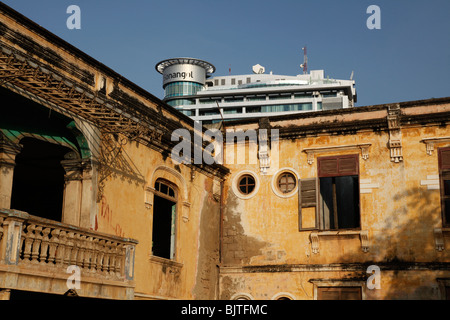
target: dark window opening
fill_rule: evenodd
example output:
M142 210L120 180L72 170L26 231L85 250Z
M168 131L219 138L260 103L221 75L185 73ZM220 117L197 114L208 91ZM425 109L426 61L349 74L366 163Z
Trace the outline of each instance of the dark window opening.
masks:
M330 230L345 229L352 229L360 227L359 191L359 164L357 155L345 155L347 156L328 157L318 158L319 182L319 189L321 200L321 228Z
M66 147L33 138L23 138L20 143L23 147L22 151L16 156L16 165L14 169L11 203L11 208L29 213L29 214L56 221L61 221L62 213L64 186L64 180L65 172L61 164L64 159L64 155L73 150Z
M174 259L175 245L175 234L176 212L176 194L173 188L161 182L155 182L155 191L153 208L152 249L152 255L168 259Z
M255 186L255 179L250 175L245 175L241 177L239 181L239 189L243 194L247 195L251 193L254 190Z
M357 228L360 226L359 215L359 199L358 176L344 176L340 177L332 177L320 178L320 192L322 200L323 217L322 215L324 229L342 229Z

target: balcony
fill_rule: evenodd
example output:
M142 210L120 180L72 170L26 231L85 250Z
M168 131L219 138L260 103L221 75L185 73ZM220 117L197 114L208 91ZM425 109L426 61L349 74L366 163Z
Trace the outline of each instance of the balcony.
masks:
M134 298L134 254L137 241L105 234L34 216L16 210L0 209L0 289L30 291L62 295L73 288L80 297L127 300Z

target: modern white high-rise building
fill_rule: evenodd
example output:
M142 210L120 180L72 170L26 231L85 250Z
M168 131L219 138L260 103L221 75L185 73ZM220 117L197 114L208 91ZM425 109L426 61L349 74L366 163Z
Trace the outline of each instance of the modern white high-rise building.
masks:
M242 75L212 76L215 71L215 66L205 61L192 58L174 58L159 62L155 69L163 75L163 87L165 91L164 101L194 119L206 124L226 120L284 115L294 113L345 108L353 107L357 98L354 80L340 80L324 77L324 70L312 70L308 73L293 76L265 73L265 67L258 65L252 66L252 73Z

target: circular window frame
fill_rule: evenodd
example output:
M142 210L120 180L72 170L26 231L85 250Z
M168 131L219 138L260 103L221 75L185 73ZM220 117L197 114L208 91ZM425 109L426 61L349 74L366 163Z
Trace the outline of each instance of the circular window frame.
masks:
M278 170L273 176L271 184L272 191L279 197L282 198L289 198L295 195L298 191L298 181L300 177L297 171L291 168L286 167ZM279 188L278 183L280 176L285 173L289 173L293 175L297 180L295 181L296 185L293 190L287 193L283 193Z
M294 295L290 294L292 293L285 292L281 292L276 294L270 299L273 300L280 300L281 297L282 298L286 298L290 300L297 300ZM284 299L281 299L282 300Z
M230 300L254 300L253 296L247 293L246 293L238 292L240 293L236 293L230 297Z
M232 183L232 188L233 192L238 198L243 199L249 199L253 197L257 194L258 191L260 186L260 182L258 177L253 171L247 170L245 170L240 172L233 178ZM245 194L240 191L239 187L239 183L241 179L244 175L248 175L252 176L255 181L255 186L253 190L249 194Z

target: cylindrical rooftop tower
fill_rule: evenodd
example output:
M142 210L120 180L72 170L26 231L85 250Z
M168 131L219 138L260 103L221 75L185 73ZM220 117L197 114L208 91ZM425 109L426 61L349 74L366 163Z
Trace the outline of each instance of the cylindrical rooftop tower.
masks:
M194 95L204 87L207 76L208 77L215 71L215 67L211 64L202 60L191 58L174 58L170 59L164 60L156 64L155 69L163 75L163 87L165 91L164 101L173 106L189 105L195 102L187 97Z

